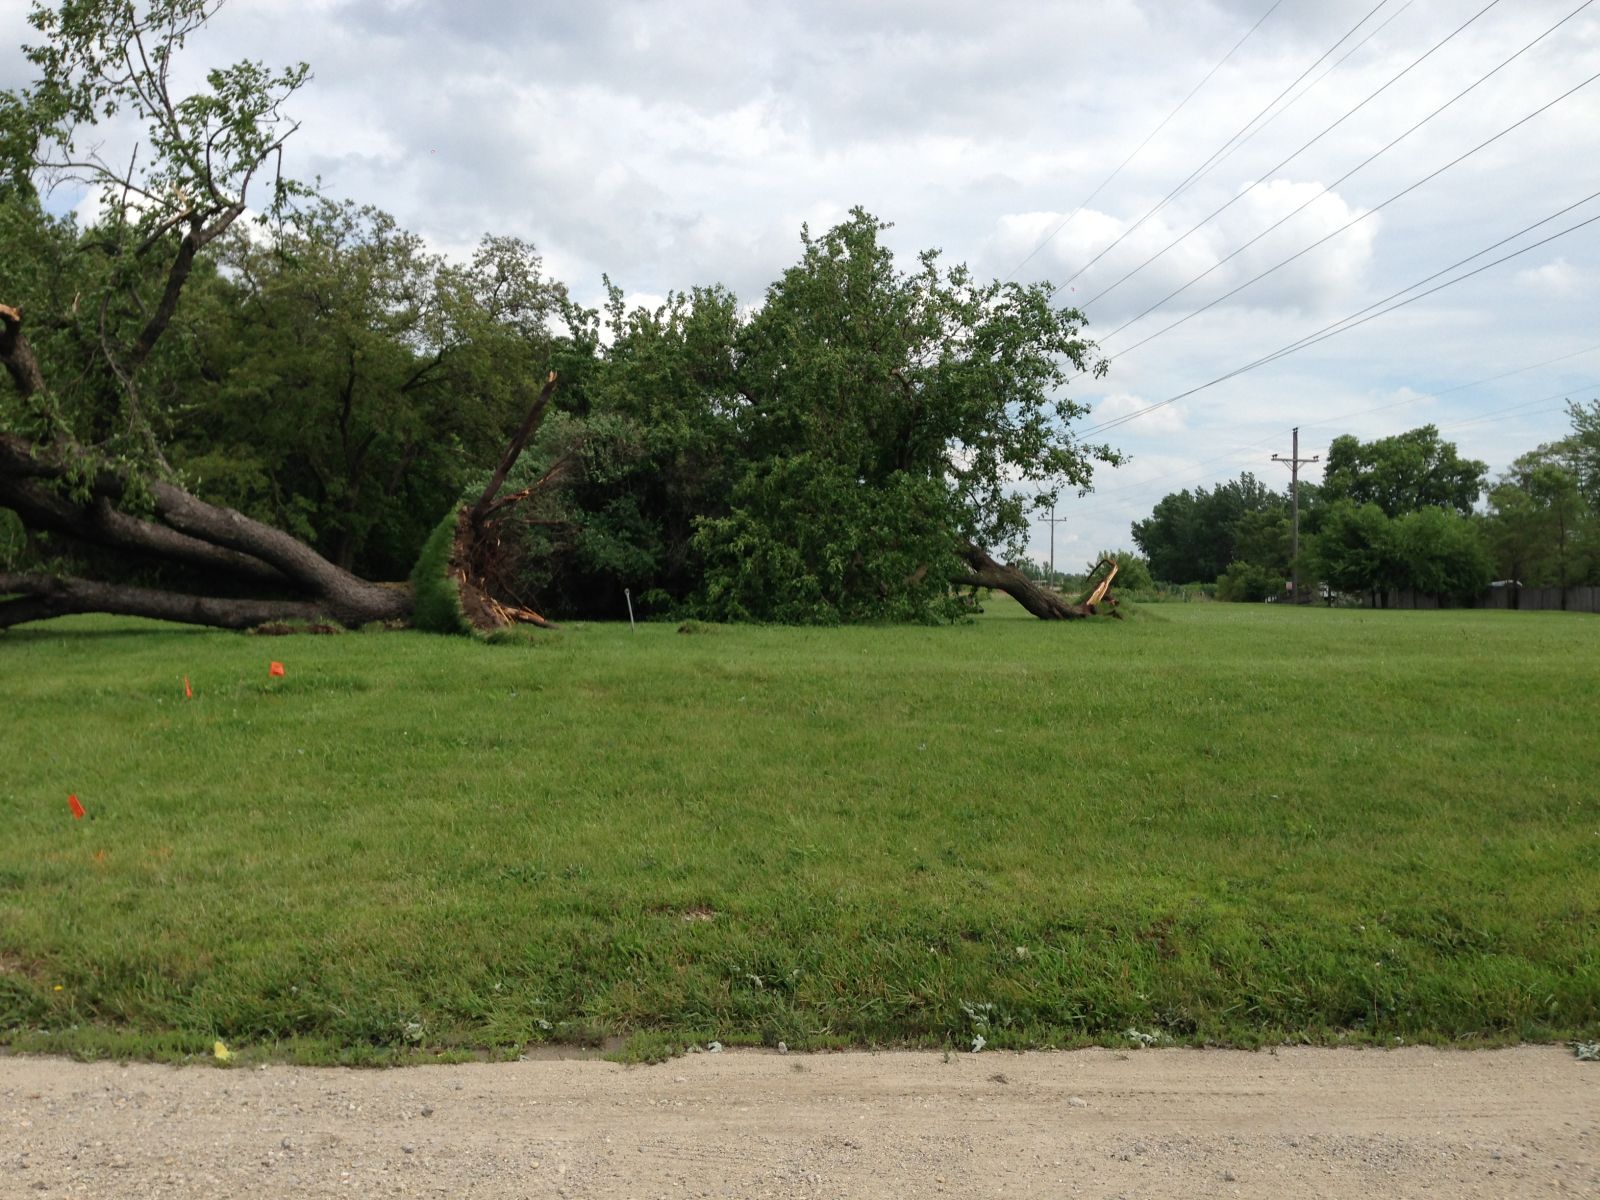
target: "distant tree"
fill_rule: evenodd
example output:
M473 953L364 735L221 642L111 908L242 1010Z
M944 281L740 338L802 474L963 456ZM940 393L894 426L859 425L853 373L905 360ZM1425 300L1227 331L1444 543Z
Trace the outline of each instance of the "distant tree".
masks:
M1600 515L1600 398L1585 403L1569 402L1568 412L1573 424L1573 432L1563 443L1567 450L1569 468L1576 477L1579 489L1593 512Z
M1309 539L1306 553L1308 573L1340 592L1369 594L1376 604L1391 589L1410 590L1464 601L1479 592L1491 579L1491 561L1476 520L1435 505L1390 518L1375 501L1357 505L1345 498L1324 507L1317 533Z
M1575 439L1566 439L1521 455L1490 493L1486 532L1500 577L1531 585L1553 585L1563 588L1600 579L1600 518L1585 500L1576 466Z
M1488 468L1485 462L1460 458L1454 444L1440 440L1436 427L1427 425L1395 436L1363 443L1351 435L1340 436L1330 444L1320 491L1321 499L1329 504L1344 500L1359 506L1373 502L1390 518L1429 507L1446 507L1465 515L1470 514L1484 489Z
M1492 564L1478 521L1441 507L1425 507L1393 519L1391 556L1397 564L1396 587L1464 602L1479 594L1492 579Z
M1282 572L1276 572L1269 567L1249 561L1241 560L1230 564L1228 570L1218 579L1217 596L1219 600L1241 602L1260 602L1275 596L1281 597L1285 595L1285 578Z
M1262 545L1266 529L1288 512L1284 498L1246 472L1236 480L1223 483L1209 491L1203 487L1167 495L1156 505L1150 518L1134 523L1131 535L1148 560L1153 577L1170 582L1213 581L1228 569L1228 565L1240 557L1241 534L1255 546Z

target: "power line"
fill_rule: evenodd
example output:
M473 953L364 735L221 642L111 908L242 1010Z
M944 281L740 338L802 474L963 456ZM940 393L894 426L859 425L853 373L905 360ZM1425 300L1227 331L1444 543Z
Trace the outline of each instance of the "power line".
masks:
M1347 316L1339 324L1344 327L1353 327L1358 318L1438 278L1443 275L1503 246L1534 229L1558 218L1600 197L1600 191L1596 191L1552 214L1460 260ZM1330 330L1325 329L1300 340L1309 346L1343 329ZM1301 342L1296 341L1287 351L1302 349ZM1277 356L1284 356L1281 351Z
M1276 0L1268 9L1177 105L1094 190L1005 276L1008 281L1060 233L1063 228L1095 199L1150 142L1218 72L1284 1Z
M1375 27L1309 84L1219 158L1205 173L1219 166L1245 145L1251 141L1308 94L1315 90L1320 83L1369 43L1376 36L1401 16L1414 4L1416 0L1405 0L1404 4Z
M1426 125L1593 4L1595 0L1585 0L1578 7L1451 98L1311 197L1198 275L1107 335L1108 339L1174 298L1277 229L1386 153L1419 129ZM1178 245L1200 227L1195 226L1132 269L1086 302L1086 306L1094 304Z
M1492 1L1411 63L1279 163L1264 173L1263 178L1272 176L1323 138L1447 44L1498 4L1501 0ZM1059 286L1065 286L1080 276L1129 235L1145 218L1126 230ZM1213 219L1259 186L1262 179L1257 179L1189 230L1185 237Z
M1106 361L1112 361L1167 333L1251 286L1358 224L1467 159L1600 78L1599 71L1447 163L1305 247L1168 325L1108 357Z
M1361 416L1443 396L1458 391L1496 381L1558 361L1599 350L1600 345L1489 377L1461 384L1430 393L1420 393L1398 402L1345 413L1303 426L1313 428L1342 422ZM1599 379L1564 388L1553 393L1481 414L1476 417L1439 426L1443 432L1571 396L1576 391L1580 392L1600 385ZM1244 465L1276 441L1277 435L1196 464L1195 469L1215 467L1220 464ZM1117 488L1097 489L1090 494L1095 500L1175 486L1171 479L1154 479L1125 484ZM1215 471L1207 470L1178 482L1178 487L1203 482L1215 476ZM1116 505L1098 505L1085 510L1079 510L1079 514L1107 511Z
M1600 345L1595 345L1479 380L1456 385L1430 393L1422 393L1386 404L1347 413L1317 421L1306 423L1306 427L1314 428L1377 412L1405 406L1423 399L1435 399L1458 391L1488 383L1495 382L1545 366L1600 350Z
M1213 165L1235 149L1252 135L1246 132L1289 92L1326 59L1336 51L1341 44L1352 36L1362 25L1387 4L1390 0L1379 0L1378 4L1362 17L1343 35L1296 78L1244 125L1204 162L1194 170L1116 239L1107 250L1112 248L1147 220L1154 215L1204 173ZM1057 227L1033 253L1042 248L1073 218L1069 217ZM1071 216L1075 216L1085 206L1081 206ZM1059 289L1052 287L1052 294Z
M1600 219L1599 213L1558 232L1413 296L1407 298L1351 324L1346 324L1344 319L1327 326L1323 332L1330 337L1402 308L1440 290L1458 283L1565 236ZM1079 439L1119 426L1202 391L1322 340L1321 333L1264 356L1222 375L1139 410L1080 432ZM1547 219L1542 219L1526 229L1535 228Z

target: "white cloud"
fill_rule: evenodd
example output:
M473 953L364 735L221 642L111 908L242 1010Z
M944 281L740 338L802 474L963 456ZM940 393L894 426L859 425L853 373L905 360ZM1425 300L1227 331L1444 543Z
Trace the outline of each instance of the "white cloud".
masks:
M1556 299L1568 299L1582 292L1588 282L1582 272L1565 258L1561 257L1540 266L1519 271L1515 277L1518 284L1525 288Z
M1186 427L1186 410L1181 402L1154 407L1150 401L1127 392L1116 392L1094 403L1090 420L1097 424L1136 414L1142 432L1149 434L1167 434L1179 432ZM1114 437L1114 432L1107 435Z

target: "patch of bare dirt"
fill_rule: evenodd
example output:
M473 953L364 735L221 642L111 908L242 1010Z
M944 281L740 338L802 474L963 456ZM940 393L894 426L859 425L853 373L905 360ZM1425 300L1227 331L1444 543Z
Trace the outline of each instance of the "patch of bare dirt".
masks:
M0 1058L0 1195L24 1197L400 1196L607 1198L645 1196L895 1197L1477 1197L1596 1195L1600 1187L1600 1069L1558 1046L1495 1051L1280 1049L1275 1052L1163 1050L943 1056L935 1053L804 1055L752 1052L695 1055L650 1068L573 1060L356 1071L300 1068L229 1069L76 1063L40 1058Z

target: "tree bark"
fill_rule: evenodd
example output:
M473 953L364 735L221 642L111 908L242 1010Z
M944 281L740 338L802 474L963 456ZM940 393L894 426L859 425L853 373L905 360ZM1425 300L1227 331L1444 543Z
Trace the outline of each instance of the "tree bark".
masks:
M26 622L79 613L99 613L142 617L231 629L244 629L275 621L311 622L327 614L326 608L313 601L273 600L205 597L69 577L38 574L0 573L0 594L17 597L0 602L0 630Z
M36 357L22 329L22 316L19 309L0 303L0 364L4 365L23 399L45 390L45 383Z
M159 481L149 484L150 517L136 516L115 507L130 489L125 478L105 470L89 481L85 497L53 487L69 477L70 456L40 451L22 437L0 431L0 504L14 509L29 527L61 534L142 558L173 562L218 573L256 589L284 590L292 597L236 600L46 576L13 574L0 577L0 594L19 593L23 596L0 607L0 628L67 613L99 611L237 628L269 621L325 617L349 626L408 618L413 604L409 586L371 583L335 566L299 540L236 511L204 502L176 485Z
M292 536L231 509L202 501L178 486L159 480L146 487L153 511L149 520L135 517L114 507L130 488L125 478L104 470L89 482L87 499L70 498L49 485L69 476L69 463L15 435L0 432L0 502L15 509L28 523L112 548L224 572L257 586L274 583L300 593L319 612L346 625L409 617L411 594L402 586L372 583L341 569Z
M1083 619L1107 610L1114 614L1114 600L1107 604L1078 604L1071 602L1054 590L1037 583L1015 568L999 563L977 544L968 543L960 549L960 555L972 568L971 573L955 577L951 582L957 585L985 587L1004 591L1015 599L1029 612L1040 619L1055 620Z

